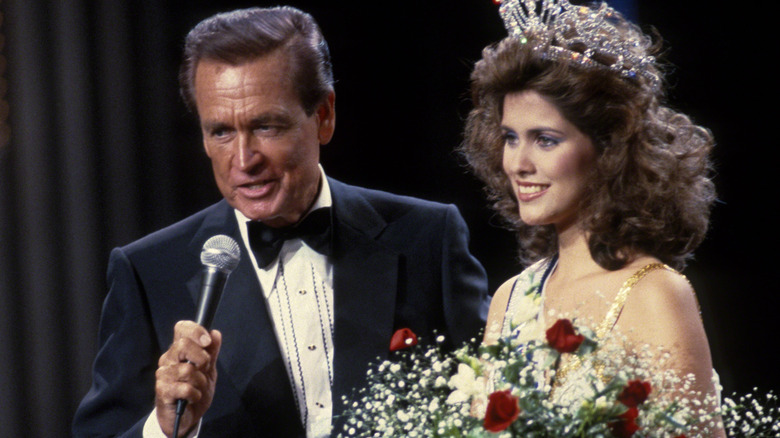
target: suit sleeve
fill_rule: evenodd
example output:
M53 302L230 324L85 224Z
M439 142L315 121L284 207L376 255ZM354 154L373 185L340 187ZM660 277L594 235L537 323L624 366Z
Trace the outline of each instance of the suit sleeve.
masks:
M444 315L450 337L456 346L479 337L485 325L489 299L487 292L487 278L484 268L468 250L469 236L467 225L455 206L449 204L445 220L445 226L442 245L442 280L444 311Z
M154 407L154 386L156 365L161 352L154 333L148 305L131 263L122 250L114 249L111 254L108 269L109 292L104 302L100 322L98 351L93 367L92 386L82 401L74 417L73 432L74 437L141 437L144 422Z

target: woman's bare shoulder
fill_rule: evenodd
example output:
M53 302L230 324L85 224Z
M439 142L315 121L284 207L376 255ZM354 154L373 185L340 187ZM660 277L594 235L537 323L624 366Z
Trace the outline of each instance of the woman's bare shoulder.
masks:
M496 299L497 297L502 299L506 302L511 294L512 290L520 275L520 273L508 279L497 288L493 295L493 298Z
M503 283L494 293L491 300L488 314L487 323L484 340L485 344L491 344L497 340L500 335L501 329L508 304L514 286L519 276L518 274Z
M640 345L645 344L661 347L675 356L677 365L685 371L702 372L711 370L710 352L700 313L698 302L693 287L686 277L674 270L660 269L649 273L634 285L631 290L617 324L621 332Z
M626 312L633 309L640 310L646 315L677 317L685 315L699 317L698 304L694 290L687 277L676 271L669 269L657 269L647 273L632 286L626 304Z

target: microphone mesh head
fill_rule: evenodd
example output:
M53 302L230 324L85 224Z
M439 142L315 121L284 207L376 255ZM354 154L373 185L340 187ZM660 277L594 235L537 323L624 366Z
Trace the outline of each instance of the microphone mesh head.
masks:
M234 239L225 235L215 235L206 241L203 246L201 254L201 263L207 266L216 268L224 272L229 273L236 268L240 259L240 247Z

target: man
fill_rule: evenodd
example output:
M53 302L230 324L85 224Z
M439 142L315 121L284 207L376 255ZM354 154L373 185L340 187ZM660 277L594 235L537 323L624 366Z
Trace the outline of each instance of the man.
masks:
M80 405L74 421L75 436L137 436L172 435L177 399L187 400L179 435L218 436L328 437L343 408L341 397L360 386L370 363L387 356L392 335L403 327L425 337L435 331L447 334L454 345L474 337L484 323L486 280L484 270L467 250L468 231L455 207L350 186L326 177L319 163L319 150L334 134L335 96L327 46L313 18L295 8L245 9L211 17L194 28L187 37L181 80L183 97L199 117L205 150L212 162L215 178L224 200L174 225L112 252L108 277L110 288L101 317L100 348L93 369L93 386ZM210 332L189 320L195 315L201 265L198 257L204 242L218 233L234 237L241 247L241 260L228 279ZM265 254L271 244L258 240L271 229L304 229L310 218L324 217L329 234L316 245L302 236L285 241L278 254Z

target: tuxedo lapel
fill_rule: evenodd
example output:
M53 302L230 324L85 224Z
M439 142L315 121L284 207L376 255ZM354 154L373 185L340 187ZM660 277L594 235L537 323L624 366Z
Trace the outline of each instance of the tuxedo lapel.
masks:
M335 357L334 361L335 375L333 389L334 415L342 411L341 395L349 395L356 386L362 385L367 365L387 356L393 328L395 303L397 291L399 255L393 251L389 250L376 240L387 224L366 200L343 184L330 180L334 209L334 283L335 315Z
M230 206L223 201L216 210L205 219L201 227L194 235L189 250L199 254L205 241L216 234L226 234L237 241L241 250L241 257L238 265L228 278L211 327L220 330L223 335L223 347L219 359L237 386L242 387L252 378L250 368L262 367L276 356L280 355L273 328L258 280L246 248L238 230L235 214ZM194 302L197 303L200 286L200 272L187 283ZM253 342L245 342L250 338Z
M227 203L221 202L223 206L207 217L191 242L189 250L199 253L204 242L215 234L225 234L235 239L241 248L241 258L238 265L228 278L211 327L222 332L223 342L218 361L219 375L213 407L206 414L218 415L220 402L229 405L242 402L259 427L267 429L268 425L261 424L264 418L274 421L289 418L300 423L293 397L293 393L281 355L275 333L258 280L246 248L238 230L235 214ZM199 295L200 279L198 274L187 283L195 304ZM231 398L230 393L238 394ZM259 416L252 413L265 413Z

